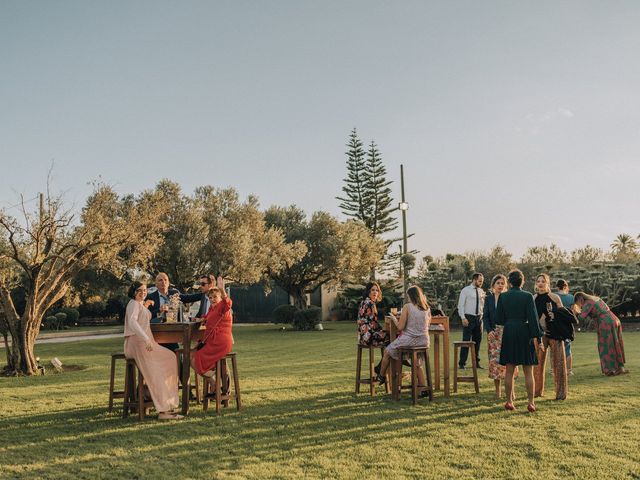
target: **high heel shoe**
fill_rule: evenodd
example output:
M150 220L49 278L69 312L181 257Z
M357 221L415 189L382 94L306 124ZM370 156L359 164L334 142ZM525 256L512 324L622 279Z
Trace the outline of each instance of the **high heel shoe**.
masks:
M506 402L504 406L505 409L511 411L515 410L516 409L512 402Z
M536 408L535 405L531 404L528 404L527 409L530 413L532 413L536 412Z

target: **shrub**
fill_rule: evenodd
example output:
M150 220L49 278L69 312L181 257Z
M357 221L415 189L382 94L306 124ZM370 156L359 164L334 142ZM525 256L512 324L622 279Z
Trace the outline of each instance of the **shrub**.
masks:
M81 317L87 317L91 318L100 317L104 316L105 312L106 306L105 302L99 297L92 297L84 303L80 305L79 309L79 313Z
M107 300L105 310L105 315L108 317L116 317L120 319L124 318L126 307L128 300L126 297L112 297Z
M281 323L292 324L294 320L294 315L298 310L297 306L285 304L277 307L273 310L272 315L273 319L275 323Z
M307 309L299 310L295 312L293 320L294 329L304 331L309 330L313 330L317 324L321 323L321 319L322 309L316 306L312 306Z
M58 322L58 329L59 329L67 325L66 323L67 319L67 314L63 312L56 312L55 316Z
M45 318L43 324L44 328L46 328L50 330L59 329L59 324L58 319L56 316L50 315Z
M79 314L78 310L74 308L65 307L57 310L57 313L62 313L66 314L65 326L66 325L71 327L75 326L79 318Z

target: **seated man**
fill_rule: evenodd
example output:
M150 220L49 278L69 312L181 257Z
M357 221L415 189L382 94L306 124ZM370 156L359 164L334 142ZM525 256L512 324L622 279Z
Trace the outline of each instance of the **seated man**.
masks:
M210 290L216 286L216 280L214 276L210 274L206 274L201 276L199 280L200 293L190 294L181 294L180 298L183 303L187 303L200 302L200 306L195 318L201 319L205 317L210 307L210 301L207 294Z
M181 293L176 289L168 287L170 283L167 273L161 272L156 276L155 283L157 290L147 296L145 300L151 300L153 303L148 306L152 316L151 323L160 323L166 319L166 313L169 309L169 299L172 295ZM177 350L179 348L179 344L175 343L161 344L161 345L173 351Z

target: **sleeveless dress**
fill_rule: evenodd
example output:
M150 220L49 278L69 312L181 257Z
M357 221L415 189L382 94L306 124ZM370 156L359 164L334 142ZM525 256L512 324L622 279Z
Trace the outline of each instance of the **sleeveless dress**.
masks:
M613 375L617 373L624 367L625 361L624 343L622 337L622 328L621 323L617 316L611 311L606 303L600 299L595 302L591 300L586 300L578 317L585 321L589 316L597 321L597 327L598 349L602 373L606 375Z
M398 349L402 347L430 347L430 342L429 333L428 331L431 319L431 312L429 308L425 311L421 310L413 304L407 304L408 312L407 321L405 327L400 336L387 346L386 351L390 357L397 360L399 356Z

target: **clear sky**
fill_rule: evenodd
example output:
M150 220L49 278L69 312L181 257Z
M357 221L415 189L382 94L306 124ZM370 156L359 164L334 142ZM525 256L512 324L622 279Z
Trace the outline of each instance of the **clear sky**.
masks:
M169 176L189 191L201 184L236 187L242 195L256 193L264 207L295 203L310 212L319 208L339 215L337 200L345 173L344 152L348 134L356 126L364 142L375 139L399 192L399 164L405 164L409 230L416 234L409 244L423 255L488 248L499 242L519 256L527 246L554 242L567 249L586 244L607 247L618 233L640 234L640 3L636 1L438 1L158 1L1 1L0 10L0 205L12 212L19 192L30 197L43 188L50 163L55 161L54 186L80 206L90 190L87 181L100 177L122 192L138 192Z

